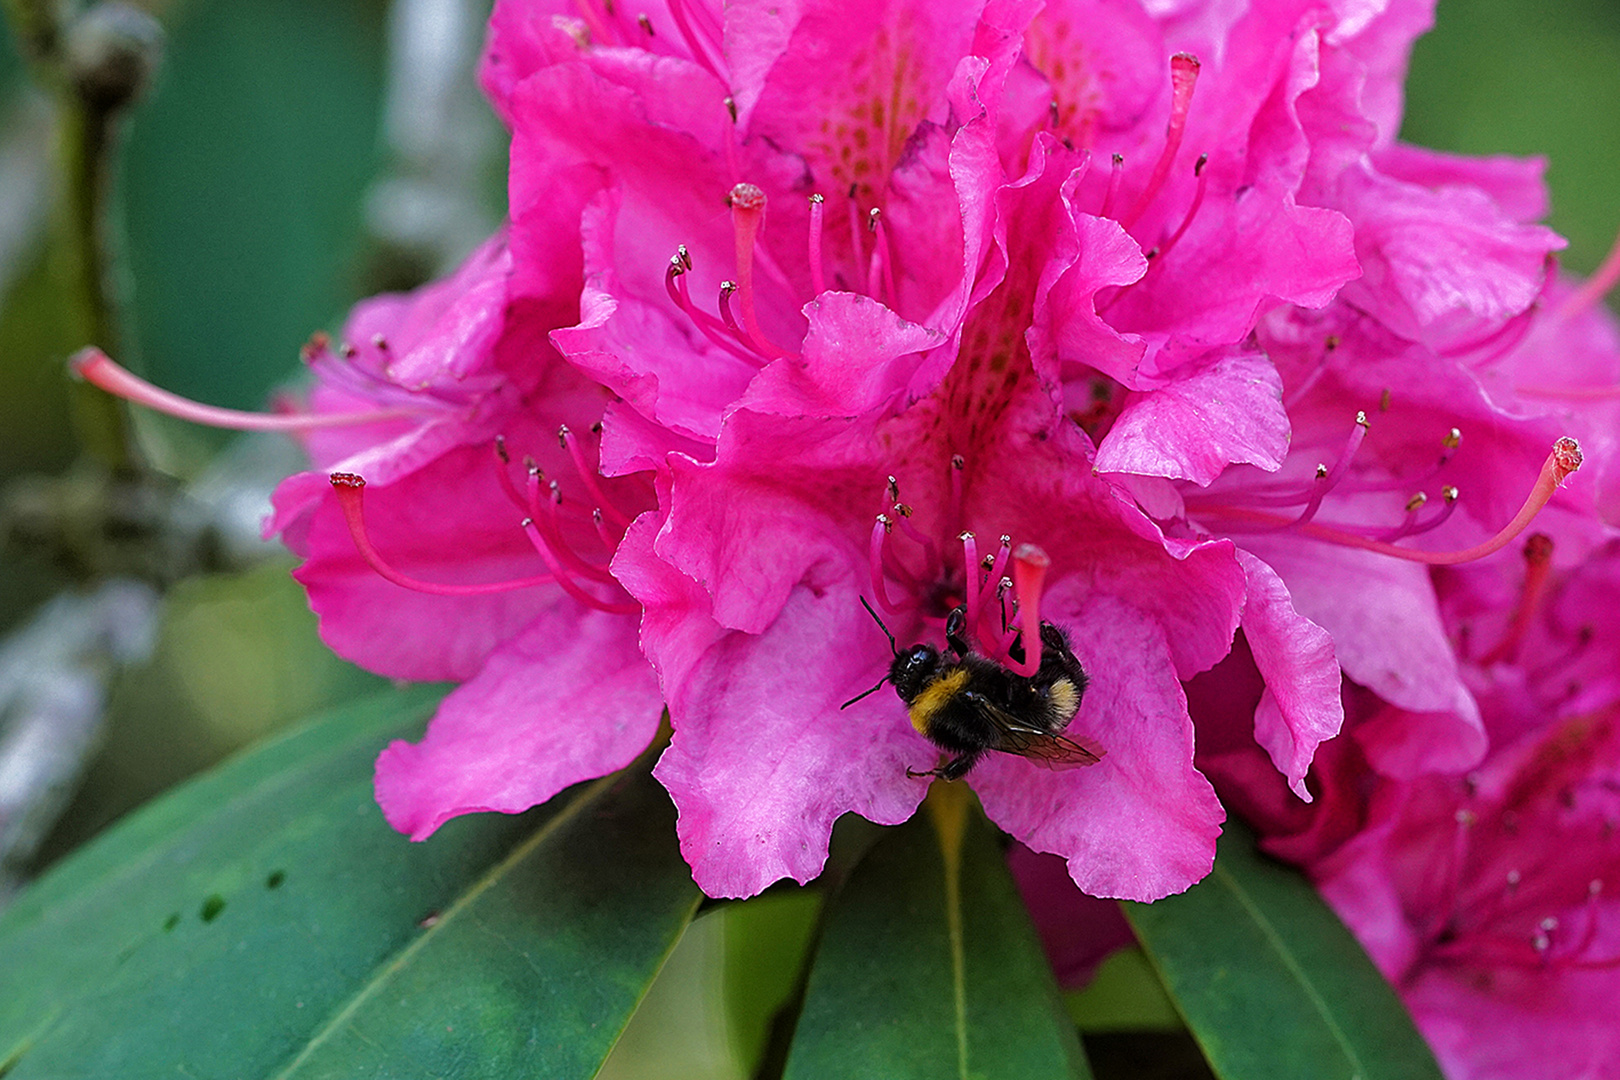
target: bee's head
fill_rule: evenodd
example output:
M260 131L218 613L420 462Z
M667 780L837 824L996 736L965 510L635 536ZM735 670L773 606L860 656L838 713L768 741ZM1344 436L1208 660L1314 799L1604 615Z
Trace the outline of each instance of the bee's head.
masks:
M892 663L888 677L900 698L908 703L914 700L934 677L940 663L941 655L938 649L929 644L917 644L903 651L897 652Z

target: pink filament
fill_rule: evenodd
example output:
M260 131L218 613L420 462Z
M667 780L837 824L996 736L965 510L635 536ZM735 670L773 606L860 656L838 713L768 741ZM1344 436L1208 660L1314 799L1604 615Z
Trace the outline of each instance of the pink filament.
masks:
M880 209L873 207L869 217L875 238L871 272L869 276L869 295L878 296L880 282L882 287L882 301L892 308L897 300L892 255Z
M808 245L808 259L814 295L819 296L826 291L823 262L822 247L825 209L825 198L819 194L814 194L809 197L810 213L810 223Z
M891 614L899 614L902 609L889 598L886 589L886 576L884 566L884 547L890 523L886 516L880 514L876 519L869 541L869 567L872 579L874 595L885 611Z
M1124 160L1123 154L1116 153L1112 154L1112 164L1110 176L1103 203L1099 215L1106 218L1111 216L1112 211L1122 180Z
M739 346L738 342L726 336L724 324L696 307L692 302L686 287L685 277L687 256L683 245L680 254L672 258L665 277L667 291L673 302L680 308L707 339L738 358L755 366L761 366L761 359L748 347Z
M155 411L207 426L242 431L294 433L328 428L347 427L421 415L421 409L391 408L346 413L275 415L249 412L200 404L156 387L118 365L97 348L88 347L75 354L68 363L75 373L102 390Z
M1181 224L1173 235L1161 245L1157 258L1162 261L1186 232L1195 218L1204 199L1207 183L1205 167L1209 158L1206 154L1200 156L1194 168L1196 183L1194 197Z
M561 500L555 480L550 483L550 498L542 500L540 496L540 470L535 466L529 470L526 488L529 516L552 551L569 570L583 577L605 584L611 584L615 581L605 568L587 562L562 538L558 517L558 507ZM547 560L554 573L558 573L556 566Z
M1620 281L1620 234L1615 240L1603 262L1592 276L1560 306L1557 312L1558 317L1566 319L1578 314L1596 302Z
M577 438L565 424L559 430L559 439L563 446L569 453L577 472L601 511L622 528L627 528L631 520L614 506L599 484L597 470L590 468L585 460Z
M1009 536L1003 535L1000 539L1000 543L984 581L980 597L980 608L987 607L994 596L1004 573L1011 551Z
M1383 534L1377 535L1376 539L1387 542L1431 531L1443 524L1451 515L1457 504L1456 488L1447 487L1442 509L1427 521L1419 523L1419 516L1427 498L1425 494L1420 498L1416 497L1410 502L1406 518L1400 526Z
M856 185L851 184L847 202L849 213L850 237L852 263L857 273L864 262L864 249L861 234L860 213ZM852 287L857 287L859 283L852 283Z
M640 605L633 602L618 603L601 600L586 592L566 574L558 563L556 556L538 530L533 519L525 519L523 526L524 532L537 552L553 572L556 581L568 595L580 603L597 610L614 614L634 614L641 611Z
M711 59L707 49L694 32L688 19L683 0L668 0L668 7L680 33L695 61L723 84L728 82Z
M1489 540L1469 548L1447 552L1432 552L1400 547L1332 527L1311 522L1295 525L1298 533L1320 540L1431 565L1455 565L1483 558L1503 548L1530 523L1566 477L1580 467L1582 455L1578 443L1572 438L1565 437L1557 440L1525 502L1513 519ZM1267 512L1233 507L1214 508L1219 515L1267 526L1288 526L1296 523Z
M1019 544L1013 555L1013 580L1018 604L1021 635L1025 656L1024 663L1009 662L1008 667L1021 676L1033 676L1039 668L1042 652L1039 605L1045 577L1051 560L1041 547L1029 543Z
M1200 67L1199 59L1187 53L1179 53L1171 58L1171 79L1172 87L1171 114L1167 125L1165 146L1146 185L1133 206L1120 220L1120 224L1128 230L1134 225L1158 193L1168 175L1183 138L1193 93Z
M471 596L495 594L538 585L558 583L559 579L550 574L509 581L478 584L451 584L427 582L402 573L389 565L371 543L365 527L363 511L363 491L366 481L358 475L345 473L332 473L330 481L354 543L363 561L382 578L403 588L430 594L448 596Z
M972 637L978 634L981 609L981 587L979 559L974 533L965 530L959 537L963 545L964 593L968 636Z

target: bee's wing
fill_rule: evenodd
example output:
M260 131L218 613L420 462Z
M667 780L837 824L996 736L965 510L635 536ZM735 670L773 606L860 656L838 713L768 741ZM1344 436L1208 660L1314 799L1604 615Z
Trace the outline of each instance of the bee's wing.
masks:
M1051 769L1066 769L1096 764L1106 752L1102 747L1089 739L1041 731L1020 720L979 693L968 691L962 695L995 727L996 739L992 749L1021 756Z

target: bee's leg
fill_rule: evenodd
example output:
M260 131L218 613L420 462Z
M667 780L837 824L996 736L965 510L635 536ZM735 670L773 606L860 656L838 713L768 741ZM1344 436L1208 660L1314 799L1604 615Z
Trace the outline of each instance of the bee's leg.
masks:
M941 766L925 771L915 771L907 768L907 776L911 778L936 777L951 781L959 779L971 769L982 755L983 751L975 751L956 756Z
M963 659L970 651L970 646L964 635L966 628L965 606L959 605L948 614L945 627L945 634L948 647L957 659Z

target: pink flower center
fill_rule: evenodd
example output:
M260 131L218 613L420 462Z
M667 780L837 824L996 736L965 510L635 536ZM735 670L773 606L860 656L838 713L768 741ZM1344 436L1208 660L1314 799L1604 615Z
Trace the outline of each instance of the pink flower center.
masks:
M959 606L965 610L967 635L981 653L1027 676L1038 670L1042 647L1038 633L1022 634L1020 630L1040 626L1040 599L1051 560L1041 548L1028 542L1014 547L1010 535L1002 535L994 551L981 554L975 533L960 528L953 541L940 545L913 524L914 508L901 501L898 482L892 475L887 481L888 510L876 516L868 544L872 590L880 607L891 616L941 623L949 612ZM941 520L960 527L965 460L958 454L950 460L950 501ZM1022 637L1024 658L1016 661L1011 650Z
M1420 931L1424 940L1423 958L1431 962L1485 967L1584 969L1620 967L1620 954L1613 946L1614 928L1603 923L1614 915L1602 905L1605 877L1620 856L1613 793L1587 769L1572 768L1594 752L1596 743L1609 738L1614 715L1585 717L1569 721L1534 754L1505 792L1491 799L1472 794L1456 812L1450 852L1437 860L1440 905Z
M694 303L685 280L695 265L688 247L681 245L665 269L665 286L671 301L712 344L758 368L773 360L798 354L772 341L760 326L756 306L756 272L767 257L758 240L764 227L767 196L756 184L737 183L726 196L733 226L735 279L721 282L716 303L718 318ZM852 189L847 204L853 265L864 270L858 281L849 282L841 271L836 274L836 286L847 291L862 291L892 307L896 297L895 264L888 233L881 210L875 206L862 215ZM828 289L826 266L826 198L819 193L811 195L806 257L814 296ZM763 266L778 280L785 279L781 271L766 261ZM867 253L863 232L871 236L871 251Z

